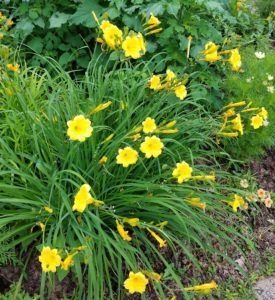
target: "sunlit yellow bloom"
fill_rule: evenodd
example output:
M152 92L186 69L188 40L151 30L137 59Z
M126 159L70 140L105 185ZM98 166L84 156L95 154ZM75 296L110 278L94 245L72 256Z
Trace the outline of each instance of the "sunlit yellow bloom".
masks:
M88 118L87 120L83 115L78 115L74 117L73 120L68 121L67 124L68 127L67 134L71 140L77 140L81 142L85 141L86 138L90 137L93 131L93 129L91 126L91 122Z
M174 121L172 121L166 124L165 127L165 128L169 128L174 126L177 122L175 119Z
M149 278L157 282L159 282L161 279L161 275L155 272L143 271L144 274Z
M53 209L49 207L46 206L45 205L44 210L50 214L52 214L53 213Z
M176 78L176 74L174 72L169 69L166 70L166 75L165 79L167 82L171 82Z
M161 248L165 246L166 244L166 240L164 240L158 235L153 231L148 228L147 229L150 233L156 240L159 244L160 249Z
M262 125L263 127L263 119L260 115L255 115L257 116L253 116L251 119L251 124L255 130L256 129L257 129L261 127Z
M138 159L138 152L130 147L125 147L124 149L120 149L118 150L118 154L116 158L117 162L117 164L122 164L123 167L128 167L128 166L136 163Z
M45 226L46 228L45 224L44 224L41 222L37 223L37 224L41 229L42 232L46 231L45 230Z
M122 224L120 224L118 220L116 220L117 230L120 235L121 236L123 240L130 241L133 239L129 236L128 231L124 230L124 228Z
M161 75L153 75L149 81L148 80L149 88L155 90L160 90L162 88L161 83Z
M39 262L41 262L43 272L56 272L56 268L61 265L61 258L58 254L58 250L56 249L52 249L49 247L43 247L41 254L39 257Z
M189 291L193 291L205 293L208 293L212 290L210 289L214 289L218 288L218 286L216 282L214 281L212 281L209 283L204 284L191 287L185 288L184 289L184 290Z
M139 226L140 221L139 218L125 218L124 217L123 222L125 222L132 226L133 227Z
M145 137L145 140L142 144L141 142L140 149L142 153L144 153L146 158L151 158L152 156L155 158L159 156L162 152L164 145L158 137L154 136L150 137Z
M108 46L112 49L115 49L121 45L122 41L122 31L116 26L112 24L108 21L103 21L101 25L101 29L103 30L103 37Z
M135 34L136 33L131 33L133 34L128 35L122 44L122 48L125 52L125 56L128 57L132 57L130 58L137 59L141 57L141 56L145 54L146 50L145 43L143 37L141 33Z
M180 85L176 87L175 90L175 95L181 100L183 100L187 95L187 90L185 85Z
M268 114L267 110L263 107L262 107L260 112L257 114L265 120L268 118Z
M143 132L147 134L148 133L153 133L157 127L154 119L153 119L149 117L148 117L142 122L143 128Z
M231 65L233 71L239 71L239 70L241 66L241 57L238 49L236 48L237 49L232 49L231 51L231 55L228 60L228 61Z
M2 33L0 33L0 38L1 40L4 36L4 34Z
M130 272L129 275L128 280L127 278L124 282L124 287L128 290L130 294L136 293L136 292L141 294L145 292L146 287L148 283L148 280L143 273L140 272L136 273Z
M178 182L178 183L182 183L182 182L190 179L192 175L192 169L189 165L189 164L183 161L184 162L178 163L177 162L176 168L173 170L173 174L172 172L173 177L177 178Z
M138 134L135 134L128 137L130 138L135 141L136 141L141 138L141 134L140 133L136 133Z
M74 200L73 211L75 211L75 210L81 213L85 210L88 204L92 204L94 201L94 200L89 192L91 188L88 184L83 184L77 194L75 195Z
M233 123L233 127L232 128L239 131L242 136L243 134L243 126L240 114L237 114L237 117L230 121Z
M65 261L61 261L61 269L65 270L66 271L72 266L74 265L73 257L79 252L75 252L72 254L67 255L67 257L63 260Z
M99 161L98 163L101 164L103 164L107 162L108 158L108 157L104 155L103 157L102 155L102 157Z
M91 114L94 114L105 109L111 105L112 103L112 101L108 101L108 102L98 105L97 107L91 110Z
M8 69L16 73L20 73L20 65L18 64L12 65L14 64L8 64L6 65Z
M114 134L111 134L107 136L101 143L102 144L103 144L110 141L114 136Z
M203 53L205 57L204 60L210 62L215 62L221 59L222 58L218 53L219 46L212 42L210 42L205 45L205 50L201 52Z

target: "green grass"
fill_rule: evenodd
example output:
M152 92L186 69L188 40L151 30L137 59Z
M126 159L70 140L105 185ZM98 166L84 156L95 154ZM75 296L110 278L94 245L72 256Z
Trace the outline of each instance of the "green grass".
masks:
M79 300L84 294L84 276L89 286L85 289L87 299L125 299L126 291L123 287L123 282L127 277L129 271L153 270L156 262L161 261L166 268L166 275L175 282L179 288L183 288L180 278L183 274L172 268L160 249L149 238L145 228L150 227L166 240L174 254L176 244L185 252L190 262L200 270L200 266L190 247L199 247L206 253L215 253L226 258L234 264L224 251L217 251L211 242L217 240L223 248L229 243L239 249L238 240L244 238L238 231L239 224L224 224L231 212L230 207L220 201L230 194L242 192L230 186L230 182L235 180L233 175L221 168L217 161L221 158L227 159L228 155L215 144L215 135L220 126L219 119L209 113L199 104L192 100L192 93L183 101L179 101L174 95L165 93L154 93L148 90L147 81L151 74L143 63L134 67L126 64L109 72L99 59L92 61L83 81L75 82L53 60L48 62L54 70L51 74L45 70L24 68L19 75L3 75L2 88L10 87L14 95L2 94L0 114L0 227L7 226L10 230L0 237L0 242L11 238L10 249L20 244L22 256L33 247L39 250L45 245L68 251L77 246L86 245L88 249L76 256L73 269L77 280ZM119 148L129 145L138 151L142 139L135 142L128 138L147 116L155 118L157 122L177 120L178 133L171 135L159 134L165 146L163 154L156 159L146 159L140 152L138 163L126 169L116 163L116 156ZM94 129L92 136L82 143L70 141L66 135L66 122L81 113L90 118ZM80 185L85 183L91 184L93 195L106 203L101 209L91 206L81 215L72 211L73 198ZM215 173L218 180L214 182L186 182L178 185L172 178L172 171L176 164L184 160L192 166L194 175L204 175ZM138 217L141 221L141 228L126 228L134 238L131 243L122 240L115 227L115 220L124 217ZM206 213L183 200L188 197L200 197L207 205ZM92 116L91 109L108 100L113 101L110 107ZM46 277L53 283L53 275L42 274L40 298L43 299ZM166 285L164 281L153 286L163 298ZM109 158L104 167L97 163L104 154ZM46 228L45 233L40 232L37 222L45 222ZM50 216L43 210L44 206L52 207L55 212ZM160 230L155 224L168 220L168 225ZM111 133L115 135L109 142L101 144ZM67 275L62 271L58 271L59 279ZM121 100L128 105L126 109L122 109ZM237 213L235 220L241 220Z

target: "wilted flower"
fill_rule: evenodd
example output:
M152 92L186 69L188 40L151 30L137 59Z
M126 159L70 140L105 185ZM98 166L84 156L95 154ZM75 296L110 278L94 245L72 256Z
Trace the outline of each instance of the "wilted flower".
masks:
M158 235L153 231L148 228L147 229L150 233L156 240L159 244L160 249L161 248L165 246L166 242L166 240L164 240Z
M66 255L68 256L63 260L65 261L61 261L61 268L66 271L72 266L73 266L74 263L73 258L78 252L74 252L73 254Z
M129 236L128 231L124 230L124 228L122 224L120 224L118 220L116 220L117 230L120 235L121 236L123 240L130 241L133 239Z
M107 162L108 158L108 157L104 155L103 157L102 155L102 157L99 161L98 163L101 164L103 164Z

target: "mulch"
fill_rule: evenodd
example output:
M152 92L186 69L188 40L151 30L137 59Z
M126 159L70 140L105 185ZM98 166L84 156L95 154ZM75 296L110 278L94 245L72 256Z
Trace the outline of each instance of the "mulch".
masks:
M190 278L199 277L201 282L207 282L214 280L219 283L231 278L238 280L245 277L239 270L222 257L210 256L206 257L204 251L198 248L189 249L196 255L201 267L200 272L196 269L182 250L178 247L175 256L167 246L162 251L163 256L178 269L185 268L185 273L182 279L182 283L187 286L190 284ZM265 258L260 255L267 250L271 251L271 255L275 255L275 233L274 229L275 217L275 208L270 209L264 208L253 218L245 220L253 226L253 236L256 246L256 251L252 251L248 249L244 250L245 255L241 255L234 247L229 246L226 250L227 254L245 271L248 272L259 269L265 262ZM266 156L260 161L252 162L250 168L252 173L257 179L260 187L269 191L275 191L275 149L267 151ZM41 267L35 255L30 261L26 269L27 273L23 282L23 287L30 295L39 294L41 275ZM7 291L11 283L19 280L21 273L21 268L11 265L0 267L0 293ZM61 299L65 294L67 298L72 297L76 281L71 273L61 282L56 282L54 294L50 295L50 299ZM146 298L152 300L158 300L159 298L150 284L146 291ZM154 270L159 273L165 272L165 265L159 261L156 261ZM174 281L165 281L170 289L176 291L177 289ZM141 299L139 294L133 294L127 299L132 300L137 300ZM184 298L181 292L174 292L178 300L183 300ZM224 250L219 243L213 241L213 246L222 251ZM209 266L215 266L215 270L214 274L209 273ZM172 294L168 292L167 296L172 296ZM242 227L242 231L247 229Z

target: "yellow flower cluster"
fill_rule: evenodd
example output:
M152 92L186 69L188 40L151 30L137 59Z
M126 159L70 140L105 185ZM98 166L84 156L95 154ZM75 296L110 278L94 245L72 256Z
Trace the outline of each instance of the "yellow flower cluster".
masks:
M148 278L158 282L161 280L161 275L155 272L144 271L135 273L131 271L129 274L128 278L124 281L124 287L128 290L130 294L137 293L143 294L144 293L149 282ZM200 293L207 294L213 289L217 289L218 287L217 283L213 280L209 283L207 283L195 286L184 288L185 291L191 291Z
M171 129L176 123L176 121L172 121L167 123L165 121L159 128L157 125L155 119L148 117L142 122L142 126L137 128L132 131L136 134L128 136L133 140L136 141L141 138L140 132L142 131L146 134L158 133L167 134L177 133L179 131L176 129ZM140 145L140 150L148 159L152 157L156 158L161 155L162 151L163 151L164 145L161 141L161 139L155 135L151 136L146 136L144 140ZM123 167L127 167L130 165L136 164L138 160L138 152L131 147L127 146L127 147L118 150L118 154L116 158L117 164L121 164Z
M149 88L156 91L161 90L173 91L177 97L181 100L183 100L187 95L187 89L185 85L186 84L186 80L177 80L176 74L172 71L169 69L167 69L166 74L162 74L154 75L149 79L148 84Z
M0 40L3 39L6 34L12 25L14 25L14 21L11 19L7 19L7 16L5 15L0 11Z
M81 246L76 249L72 253L68 253L64 259L63 261L61 257L61 256L58 250L59 249L51 249L51 248L47 246L48 247L43 247L43 248L39 257L38 258L42 268L43 272L56 272L58 267L66 271L74 264L73 257L86 248L85 246Z
M219 46L212 42L208 42L205 46L203 51L201 52L204 56L204 60L208 62L215 62L221 60L222 60L229 63L230 64L233 71L239 71L241 66L241 56L239 52L238 48L227 50L220 52L218 52ZM223 59L222 55L229 55L229 57L225 59Z
M100 29L100 34L101 36L97 38L97 42L102 43L100 44L105 44L112 50L118 51L123 50L125 57L129 57L134 59L138 59L146 53L146 44L143 37L142 33L138 32L138 33L131 31L126 35L126 32L123 33L118 27L107 20L103 20L100 24L99 22L94 12L93 11L93 16L97 23Z
M230 137L236 137L244 134L244 126L242 121L241 114L242 113L252 112L253 111L258 113L251 118L251 124L254 129L257 129L264 125L264 126L268 126L268 114L267 110L263 107L259 109L260 108L251 108L252 101L247 104L246 101L239 101L241 102L231 103L223 108L226 110L223 114L223 123L221 128L218 133L219 136ZM236 113L236 108L240 107L245 106L240 112Z

